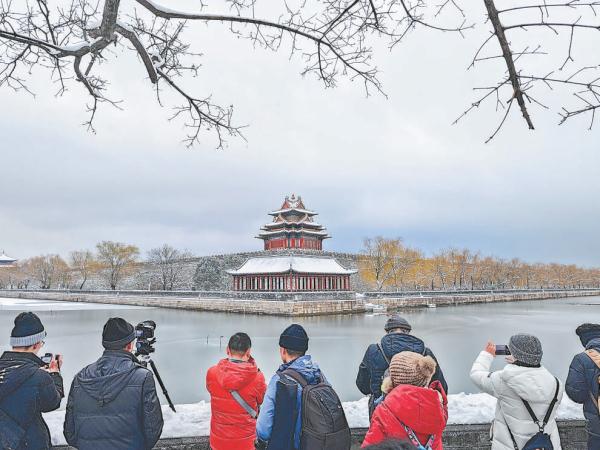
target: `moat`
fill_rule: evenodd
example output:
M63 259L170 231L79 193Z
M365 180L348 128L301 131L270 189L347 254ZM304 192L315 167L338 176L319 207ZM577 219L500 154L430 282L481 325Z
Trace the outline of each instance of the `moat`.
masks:
M108 317L121 316L134 323L147 319L156 320L158 343L154 358L175 403L190 403L208 399L204 384L206 370L222 356L229 336L236 331L245 331L252 337L255 358L263 371L269 376L279 364L277 344L280 331L292 321L303 323L311 338L309 351L320 365L344 401L355 400L362 396L354 384L357 369L367 345L382 337L386 315L345 315L299 318L276 317L119 306L13 299L0 299L0 328L3 334L1 350L6 350L13 318L18 312L31 310L39 314L46 326L48 334L44 351L63 354L65 382L69 384L75 372L98 357L101 352L100 337L102 326ZM435 353L446 375L451 393L476 392L467 375L472 361L489 338L503 344L513 332L528 332L538 335L544 344L544 365L564 380L572 354L580 350L580 344L573 330L581 323L594 321L595 312L600 310L600 296L540 301L523 301L512 303L478 304L430 309L412 309L404 313L413 326L414 334L422 338Z

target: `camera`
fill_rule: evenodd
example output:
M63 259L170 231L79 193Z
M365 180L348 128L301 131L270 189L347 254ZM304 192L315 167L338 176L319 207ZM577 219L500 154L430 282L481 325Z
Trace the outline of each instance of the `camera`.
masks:
M54 355L51 353L46 353L45 355L40 358L44 364L45 366L49 366L53 359L54 359Z
M507 345L496 345L496 355L511 355L509 348Z
M156 325L155 321L147 320L142 322L135 326L136 348L136 354L139 355L148 356L156 350L153 346L156 342L155 333Z

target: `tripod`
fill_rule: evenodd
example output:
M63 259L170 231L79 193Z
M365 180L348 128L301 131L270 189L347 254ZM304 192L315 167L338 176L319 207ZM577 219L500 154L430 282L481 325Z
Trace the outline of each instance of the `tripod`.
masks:
M165 385L159 373L156 365L149 355L145 354L140 354L139 351L136 355L141 363L145 368L149 364L151 369L155 376L170 407L173 412L176 412L175 406L172 402Z

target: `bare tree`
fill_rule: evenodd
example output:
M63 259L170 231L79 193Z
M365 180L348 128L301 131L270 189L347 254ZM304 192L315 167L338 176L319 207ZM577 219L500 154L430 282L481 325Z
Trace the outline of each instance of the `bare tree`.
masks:
M24 269L29 275L33 279L38 282L41 289L50 289L55 283L61 279L61 274L67 270L68 270L68 266L59 255L52 254L50 255L37 256L29 259L24 263Z
M139 250L136 246L110 241L104 241L97 244L97 259L103 269L102 274L112 290L116 290L123 277L132 271L135 263L139 254Z
M88 250L72 251L70 257L70 262L74 273L78 275L79 283L79 289L82 290L90 275L97 271L99 267L98 262L92 252Z
M185 250L183 251L178 250L166 244L160 247L152 249L148 252L148 261L157 271L157 277L162 290L172 290L177 286L181 279L186 263L192 256L191 252Z
M196 75L200 67L201 52L193 49L185 30L188 25L196 23L224 25L237 36L249 39L253 45L277 51L284 45L304 60L303 74L314 74L327 87L334 86L340 77L345 76L362 81L367 89L381 90L368 39L373 34L396 39L421 23L405 0L294 0L271 5L264 17L258 17L258 2L254 0L222 0L223 11L209 12L207 6L200 2L196 11L180 11L151 0L132 0L126 3L119 0L63 0L62 4L51 6L49 0L0 0L0 84L18 90L29 91L28 76L33 69L47 69L51 80L57 84L59 95L64 93L72 79L78 80L89 95L89 117L86 123L92 129L99 103L108 103L120 108L120 102L108 97L109 80L102 75L101 64L114 63L121 54L128 58L137 57L142 64L148 81L154 86L159 103L163 101L162 90L167 89L180 99L174 106L173 118L182 118L190 129L186 140L189 145L196 143L202 130L213 130L221 147L227 135L240 136L240 128L232 122L233 107L223 107L213 102L209 93L200 95L189 92L181 81L184 75Z

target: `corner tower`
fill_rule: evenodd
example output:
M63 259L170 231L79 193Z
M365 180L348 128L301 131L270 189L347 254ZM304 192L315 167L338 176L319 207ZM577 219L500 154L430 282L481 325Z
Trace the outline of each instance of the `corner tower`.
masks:
M300 196L296 197L293 193L291 197L286 196L284 202L278 210L270 212L269 215L273 216L273 221L263 226L257 238L264 240L264 250L293 249L323 250L323 240L330 238L326 231L325 227L315 222L314 218L318 213L308 210L305 206Z

